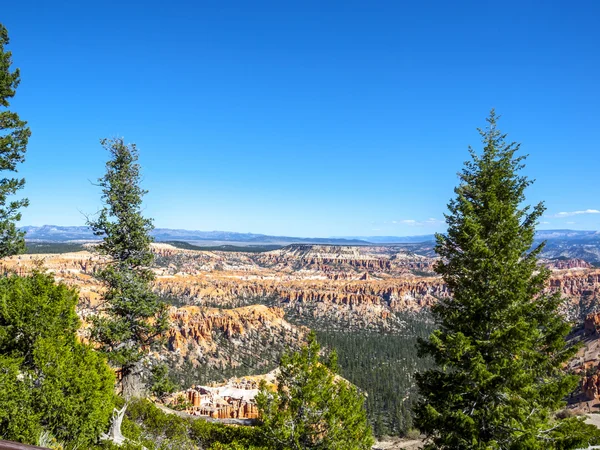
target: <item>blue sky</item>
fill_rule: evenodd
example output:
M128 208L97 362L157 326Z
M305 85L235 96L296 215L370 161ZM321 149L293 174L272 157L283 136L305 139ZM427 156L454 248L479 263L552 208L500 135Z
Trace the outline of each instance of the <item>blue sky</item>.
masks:
M103 174L106 155L97 141L102 137L120 136L139 145L147 195L145 211L159 227L232 231L301 236L426 234L443 229L442 217L470 145L480 149L478 131L492 106L503 116L499 126L529 154L526 173L537 181L527 194L531 203L544 199L548 209L542 228L600 229L600 186L598 182L600 73L598 52L600 3L594 1L414 2L392 1L139 1L101 2L21 0L3 5L0 20L9 30L15 66L22 69L22 81L11 107L29 122L33 133L23 169L31 205L24 214L22 224L78 225L99 208L99 190L90 183Z

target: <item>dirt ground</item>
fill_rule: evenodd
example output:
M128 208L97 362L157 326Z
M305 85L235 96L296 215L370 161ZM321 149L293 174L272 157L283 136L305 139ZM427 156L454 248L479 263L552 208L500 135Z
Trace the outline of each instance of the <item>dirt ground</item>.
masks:
M416 450L421 449L422 444L421 440L396 439L397 440L393 440L377 442L372 448L374 450L401 450L399 449L408 450Z

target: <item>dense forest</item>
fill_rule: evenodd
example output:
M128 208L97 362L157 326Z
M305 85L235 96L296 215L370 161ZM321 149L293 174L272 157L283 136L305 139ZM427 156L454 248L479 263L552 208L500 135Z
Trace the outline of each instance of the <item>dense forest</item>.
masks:
M418 357L416 344L418 338L426 338L433 329L432 319L426 311L418 314L402 314L401 319L406 326L404 334L389 334L370 332L317 331L317 336L324 346L337 352L340 369L340 374L367 393L367 413L377 436L390 435L406 435L413 427L411 408L417 397L414 381L415 372L424 370L431 365L430 361Z
M434 328L433 318L428 311L395 313L401 328L392 332L359 330L341 327L336 319L323 317L313 318L311 314L299 314L294 310L287 310L285 318L294 325L305 326L315 331L319 341L327 351L336 350L338 357L340 374L367 394L366 405L369 419L377 436L391 435L404 436L412 427L411 406L417 398L414 377L415 372L424 370L430 366L429 360L418 357L416 344L419 338L426 338ZM272 337L267 347L272 350L267 354L248 351L231 343L222 332L214 332L213 337L219 344L219 355L224 356L234 351L241 355L242 364L236 368L224 363L218 367L203 365L195 367L188 362L179 367L171 366L171 379L182 386L224 380L232 377L264 373L276 367L279 359L285 348L277 343ZM262 304L269 306L280 306L280 301L272 296L264 297L240 298L233 302L235 306ZM167 302L179 306L186 303L174 298L162 298ZM205 304L217 308L221 306L218 302Z

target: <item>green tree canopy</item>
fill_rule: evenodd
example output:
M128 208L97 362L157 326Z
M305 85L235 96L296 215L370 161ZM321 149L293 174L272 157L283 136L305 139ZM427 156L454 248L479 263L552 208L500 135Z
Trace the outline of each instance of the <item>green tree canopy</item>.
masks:
M20 72L18 68L11 71L12 59L12 52L5 50L5 46L9 44L8 30L0 23L0 163L0 171L4 173L0 178L0 258L20 253L25 252L24 232L17 229L16 224L21 218L19 210L29 204L27 199L8 201L9 196L13 195L24 186L26 180L17 178L10 178L7 172L17 172L17 165L24 161L27 144L31 133L26 122L21 120L18 114L9 110L10 104L9 100L15 96L17 88L20 82Z
M145 353L167 327L168 323L167 307L152 290L151 282L155 279L150 267L155 259L150 246L152 239L149 233L153 229L152 220L142 217L142 198L146 192L140 186L140 167L138 163L138 151L135 144L126 145L122 139L102 139L101 144L111 154L106 166L106 174L99 179L104 205L97 219L87 221L95 234L104 238L98 249L99 253L110 257L107 265L95 275L104 283L106 290L100 310L93 320L92 337L109 357L109 361L122 372L121 387L125 398L142 395L144 390L141 369L141 362Z
M446 234L438 234L436 250L441 258L436 268L451 290L452 298L440 300L432 309L440 328L420 344L421 354L431 356L438 366L421 374L417 378L422 400L416 409L416 424L427 435L430 449L561 449L586 444L593 432L577 419L559 420L553 415L563 404L564 397L576 387L577 379L564 373L561 367L574 353L575 349L566 345L565 338L571 328L557 311L562 300L559 294L552 295L542 292L550 273L536 261L543 246L531 249L536 225L544 210L542 202L533 207L523 206L526 188L533 182L519 174L525 157L516 155L520 145L506 142L506 136L497 129L497 117L492 110L486 130L480 130L484 147L481 156L469 148L471 157L460 174L460 184L455 188L456 198L450 201Z
M51 276L38 272L26 277L10 276L0 278L0 438L35 444L42 431L48 431L59 440L73 446L85 446L95 441L106 428L112 411L114 398L114 374L102 356L77 340L76 333L80 324L75 309L78 299L78 292L62 284L56 284Z
M325 364L319 359L320 349L315 336L312 332L307 345L298 352L284 355L281 360L276 383L276 391L272 392L263 381L257 400L265 439L273 449L330 449L351 450L370 449L373 443L371 429L368 423L364 404L365 398L355 387L345 380L336 376L337 366L335 352Z

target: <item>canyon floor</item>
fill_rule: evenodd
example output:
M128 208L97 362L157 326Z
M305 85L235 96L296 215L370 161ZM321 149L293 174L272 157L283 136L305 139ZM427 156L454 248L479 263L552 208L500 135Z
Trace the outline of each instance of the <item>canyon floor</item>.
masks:
M236 252L191 250L167 244L154 244L156 281L155 290L171 307L171 325L165 347L153 349L153 360L167 362L175 375L175 380L184 388L245 375L264 374L274 369L281 354L300 345L310 328L316 331L322 343L338 351L342 374L369 394L367 406L373 423L380 422L380 434L395 433L411 426L406 411L414 397L413 374L428 364L418 360L414 346L417 337L426 337L434 325L426 310L435 302L449 295L447 287L434 272L435 258L431 257L431 248L418 247L418 252L408 251L406 246L338 246L297 244L266 252ZM87 317L95 312L102 290L93 273L108 262L96 254L91 246L84 251L47 254L29 254L12 257L2 262L3 271L23 274L39 266L52 272L58 280L77 287L80 292L79 313L85 325ZM574 323L582 323L588 315L597 309L600 296L600 270L583 260L561 258L541 261L552 270L547 290L560 292L567 299L562 312ZM244 412L232 411L231 416L242 417Z

